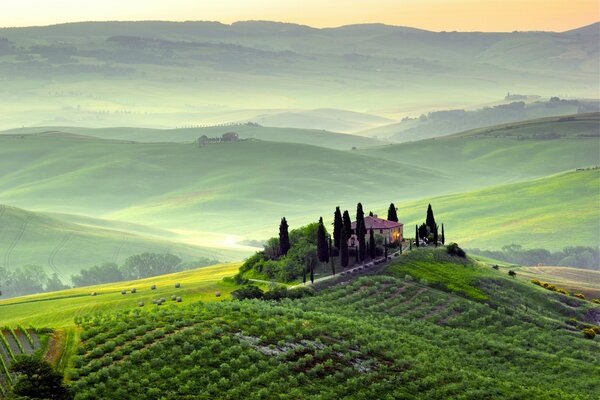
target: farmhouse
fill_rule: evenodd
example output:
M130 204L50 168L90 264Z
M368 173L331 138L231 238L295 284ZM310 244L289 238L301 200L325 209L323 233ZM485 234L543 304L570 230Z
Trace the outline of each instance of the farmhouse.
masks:
M398 222L386 220L379 218L376 216L365 216L364 219L366 230L366 238L368 239L370 230L373 229L374 233L384 236L388 243L394 243L403 240L403 224ZM356 233L356 221L354 221L351 226L354 233Z

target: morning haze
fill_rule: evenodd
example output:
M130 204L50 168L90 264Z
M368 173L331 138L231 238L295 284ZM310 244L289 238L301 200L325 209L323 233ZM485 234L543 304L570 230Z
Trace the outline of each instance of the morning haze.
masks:
M0 116L0 399L481 399L595 399L600 391L600 231L600 27L597 2L521 1L220 1L31 1L4 1L0 24Z

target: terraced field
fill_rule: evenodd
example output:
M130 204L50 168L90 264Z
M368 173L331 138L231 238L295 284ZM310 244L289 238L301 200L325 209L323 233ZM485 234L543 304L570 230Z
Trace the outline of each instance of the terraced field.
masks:
M0 396L6 392L7 387L11 385L16 379L15 374L9 372L8 368L17 355L22 354L32 354L36 352L44 352L48 345L49 336L41 334L30 328L25 328L20 325L16 329L8 326L0 328Z
M599 343L584 339L579 332L570 332L565 324L529 309L491 308L487 305L433 289L416 282L388 276L371 276L331 287L315 297L275 302L250 301L196 304L149 311L136 310L110 315L88 316L82 322L82 343L77 352L70 375L78 399L122 398L133 392L140 399L268 398L275 392L280 398L337 399L351 396L358 399L387 398L443 399L453 397L476 398L532 398L593 399L600 386L595 376L600 372Z

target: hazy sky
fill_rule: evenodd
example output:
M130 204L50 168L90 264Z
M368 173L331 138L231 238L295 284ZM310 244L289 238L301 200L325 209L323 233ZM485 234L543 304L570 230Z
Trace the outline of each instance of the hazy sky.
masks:
M270 20L299 23L319 27L371 22L380 22L388 24L409 26L435 30L478 30L485 31L548 30L561 31L592 23L600 20L600 0L346 0L0 0L0 26L17 26L40 25L77 21L102 20L209 20L229 23L240 20Z

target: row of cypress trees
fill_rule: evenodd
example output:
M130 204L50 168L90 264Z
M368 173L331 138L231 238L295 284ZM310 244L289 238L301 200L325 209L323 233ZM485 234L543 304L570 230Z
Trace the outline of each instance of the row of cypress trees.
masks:
M340 263L343 268L347 268L349 264L349 251L348 240L352 231L350 215L347 209L342 213L339 206L334 211L333 237L328 240L322 217L320 217L317 233L317 245L316 258L322 263L331 263L332 272L335 276L335 263L332 254L334 247L339 253ZM368 256L372 259L376 257L376 244L373 230L369 230L369 242L368 247L366 241L366 228L364 220L364 212L362 204L358 202L356 213L356 235L358 239L358 248L356 254L356 262L367 260L367 248L369 252ZM282 256L286 256L290 248L289 231L289 226L285 217L283 217L280 224L279 231L279 249ZM310 272L310 279L314 282L314 260L307 259L304 278L306 282L306 272ZM391 202L388 212L388 220L398 222L397 211L395 205Z
M429 204L427 209L426 220L421 226L415 225L415 243L418 248L420 245L420 239L428 239L430 235L432 235L432 239L435 246L437 247L439 242L445 245L445 238L444 223L441 224L441 237L439 234L439 227L435 220L435 219L431 204Z

